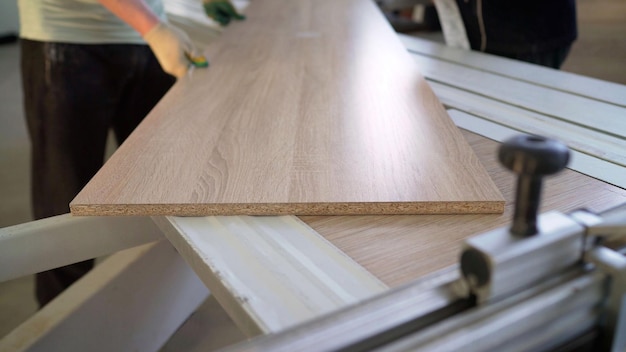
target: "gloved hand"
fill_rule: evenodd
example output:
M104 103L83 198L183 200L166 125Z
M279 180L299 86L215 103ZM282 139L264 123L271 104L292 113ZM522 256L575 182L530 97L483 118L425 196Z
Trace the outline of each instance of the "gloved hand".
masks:
M178 78L184 77L191 63L188 57L194 57L201 56L198 50L194 47L186 33L174 26L167 23L161 22L144 35L144 39L148 44L155 55L164 71Z
M223 26L229 24L232 19L239 20L245 19L245 16L239 14L229 0L204 0L203 4L206 14L211 18L219 23Z

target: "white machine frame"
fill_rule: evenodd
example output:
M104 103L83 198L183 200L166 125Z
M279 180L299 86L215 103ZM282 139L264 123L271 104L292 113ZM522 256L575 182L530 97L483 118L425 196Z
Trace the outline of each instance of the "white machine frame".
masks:
M295 217L217 217L195 218L160 217L77 217L64 215L0 229L0 282L96 257L111 255L76 284L0 341L0 351L65 351L72 350L109 351L120 350L157 351L207 297L210 291L247 336L277 332L385 291L385 285L310 228ZM601 81L493 56L458 49L402 35L402 40L458 126L498 141L520 133L539 133L568 142L574 154L570 168L626 189L626 118L626 86Z

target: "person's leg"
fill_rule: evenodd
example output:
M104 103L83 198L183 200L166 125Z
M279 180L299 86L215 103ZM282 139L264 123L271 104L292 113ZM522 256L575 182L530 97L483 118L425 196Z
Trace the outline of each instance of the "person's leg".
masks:
M107 73L102 67L102 63L90 52L91 46L86 46L21 40L21 64L25 113L31 144L31 193L34 219L39 219L69 212L69 203L102 165L108 127L113 103L107 96L107 92L114 88L112 83L106 79ZM43 306L90 269L94 265L92 260L36 274L36 293L39 303Z
M148 46L138 45L129 45L132 49L132 58L130 61L132 67L129 71L130 74L124 82L123 93L120 98L120 103L116 112L113 117L113 129L118 143L121 144L159 101L162 97L176 81L174 77L164 72L157 60ZM125 60L123 56L118 59Z
M35 220L69 212L69 203L102 165L108 127L112 110L114 105L106 95L113 83L105 81L106 72L92 55L80 45L49 43L22 40L22 72L25 114L32 147L32 191L33 209Z

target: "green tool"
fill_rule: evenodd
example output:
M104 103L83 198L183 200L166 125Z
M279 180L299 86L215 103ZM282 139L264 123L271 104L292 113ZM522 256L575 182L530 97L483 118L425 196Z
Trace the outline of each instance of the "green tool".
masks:
M186 57L190 60L195 67L208 67L209 65L208 60L202 55L194 56L190 55L192 54L186 53Z

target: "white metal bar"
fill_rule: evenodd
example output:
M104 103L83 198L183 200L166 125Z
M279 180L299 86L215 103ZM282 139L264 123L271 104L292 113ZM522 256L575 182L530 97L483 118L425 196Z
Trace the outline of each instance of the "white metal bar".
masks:
M626 85L610 82L553 69L520 61L474 51L462 50L431 41L399 33L399 38L410 52L416 55L426 56L454 63L483 72L489 72L521 81L594 99L608 103L626 107Z
M419 66L421 71L429 80L443 83L447 85L488 97L492 99L535 112L602 132L619 138L626 139L626 119L622 119L626 112L626 108L571 94L482 71L467 68L460 65L418 55L413 55L413 59Z
M547 116L530 111L476 94L436 82L429 83L442 103L450 108L467 112L486 120L531 134L535 134L558 139L566 143L573 149L619 165L626 166L626 140L611 136Z
M613 184L619 187L626 188L626 168L606 161L574 150L571 153L571 160L568 166L571 169L601 180L605 182ZM450 116L458 127L465 129L491 139L501 142L513 136L522 132L513 128L501 125L495 123L461 111L455 110L447 110Z
M459 314L439 324L433 325L405 339L400 339L380 350L385 352L400 351L528 351L551 351L568 341L585 332L597 323L599 313L597 306L604 294L604 276L593 274L574 277L570 274L562 274L549 280L545 280L534 286L496 303Z
M107 351L157 351L208 295L208 290L167 241L160 241L114 254L21 325L0 341L0 351Z
M110 254L125 249L162 239L162 233L150 218L134 217L75 217L68 214L58 216L4 228L0 228L0 282L78 262L84 260Z
M212 293L243 332L250 336L262 333L276 332L334 310L363 300L387 289L380 281L294 216L270 217L221 217L190 218L172 217L154 219L167 237L210 289Z

